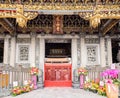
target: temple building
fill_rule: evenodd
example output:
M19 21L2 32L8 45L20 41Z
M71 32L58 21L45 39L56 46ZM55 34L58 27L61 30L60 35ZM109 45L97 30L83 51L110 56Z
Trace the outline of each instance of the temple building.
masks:
M120 0L0 0L0 64L7 66L7 65L14 66L22 65L24 67L28 67L35 66L39 68L39 69L43 71L44 83L45 86L72 86L73 76L74 70L81 66L83 67L96 66L100 66L102 67L107 66L111 66L112 63L116 63L116 65L120 66L120 5Z

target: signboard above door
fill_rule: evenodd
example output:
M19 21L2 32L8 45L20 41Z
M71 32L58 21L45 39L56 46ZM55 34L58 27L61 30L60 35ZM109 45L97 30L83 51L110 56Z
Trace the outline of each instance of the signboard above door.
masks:
M69 39L48 39L47 38L46 43L70 43L72 41Z

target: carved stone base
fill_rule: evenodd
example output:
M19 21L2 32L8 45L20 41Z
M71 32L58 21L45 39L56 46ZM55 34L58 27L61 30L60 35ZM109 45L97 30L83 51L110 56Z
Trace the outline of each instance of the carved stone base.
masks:
M10 90L9 90L5 88L4 87L1 91L0 89L0 98L7 96L9 96L11 94Z
M39 88L44 88L44 83L42 82L43 83L39 82L37 84L38 89Z
M78 82L73 82L72 85L73 88L78 89L80 88L80 83Z

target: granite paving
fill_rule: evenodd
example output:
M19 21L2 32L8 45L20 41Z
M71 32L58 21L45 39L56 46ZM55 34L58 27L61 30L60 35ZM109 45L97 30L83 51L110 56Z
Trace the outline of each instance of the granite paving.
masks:
M82 89L76 89L69 87L44 87L46 88L34 90L30 92L19 95L15 97L11 96L3 97L4 98L107 98L107 97L92 93L93 92L86 91Z

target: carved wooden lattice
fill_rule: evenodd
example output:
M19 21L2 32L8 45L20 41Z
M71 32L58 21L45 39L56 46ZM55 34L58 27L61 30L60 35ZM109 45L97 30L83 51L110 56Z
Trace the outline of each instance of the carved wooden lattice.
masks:
M66 27L84 27L82 26L87 27L89 26L89 21L83 19L78 15L64 15L63 22L63 26Z
M120 2L119 0L42 0L44 1L40 0L1 0L0 3L13 3L17 4L15 3L29 4L29 3L36 4L36 3L39 4L43 2L46 3L54 3L52 2L57 3L73 3L74 5L74 2L82 4L115 4Z
M38 15L34 20L28 21L27 26L30 27L52 27L53 25L53 16L51 15Z

